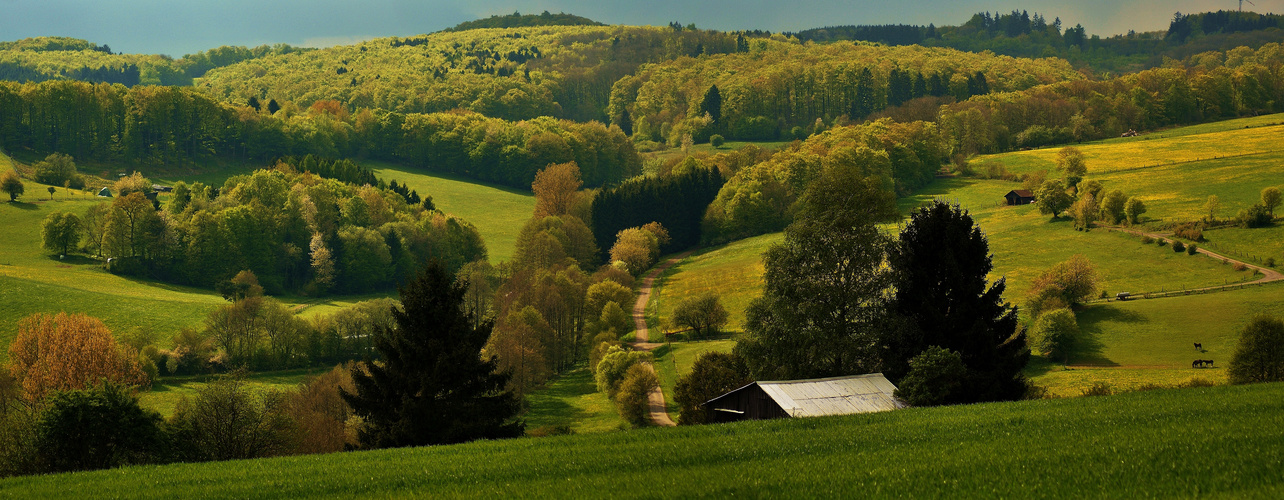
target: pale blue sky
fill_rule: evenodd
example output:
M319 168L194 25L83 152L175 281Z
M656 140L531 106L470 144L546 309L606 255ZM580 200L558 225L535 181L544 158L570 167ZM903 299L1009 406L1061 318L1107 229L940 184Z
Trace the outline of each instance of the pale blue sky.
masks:
M1237 0L1084 0L1072 2L1052 0L921 0L917 1L845 0L401 0L0 0L0 41L36 36L69 36L107 44L117 52L170 54L176 56L223 45L257 45L268 43L321 46L386 36L406 36L431 32L483 16L511 13L567 12L612 24L664 25L673 20L719 30L755 29L791 31L830 25L903 23L910 24L960 24L974 12L1024 10L1061 18L1066 25L1083 24L1090 34L1111 35L1133 29L1141 31L1165 30L1174 12L1196 12L1237 8ZM1284 12L1284 0L1253 0L1258 7L1244 6L1259 12Z

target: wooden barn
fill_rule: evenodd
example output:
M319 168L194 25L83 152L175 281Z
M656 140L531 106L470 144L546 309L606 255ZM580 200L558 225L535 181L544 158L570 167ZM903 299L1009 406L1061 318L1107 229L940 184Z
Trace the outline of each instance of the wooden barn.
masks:
M1009 191L1005 196L1008 205L1012 206L1019 205L1025 205L1034 203L1035 197L1033 193L1027 190L1021 189Z
M853 414L892 410L906 407L904 403L894 397L895 387L880 372L866 375L790 381L764 381L754 382L706 402L704 406L709 410L712 422Z

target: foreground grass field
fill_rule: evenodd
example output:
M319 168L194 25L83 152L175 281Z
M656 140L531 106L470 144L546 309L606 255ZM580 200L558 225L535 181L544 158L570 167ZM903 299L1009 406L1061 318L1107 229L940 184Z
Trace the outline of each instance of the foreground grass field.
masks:
M617 433L472 443L462 445L218 463L139 467L117 470L8 479L0 483L0 495L34 498L99 497L156 498L497 497L635 497L758 496L894 498L1115 498L1212 496L1274 498L1284 495L1284 477L1279 472L1284 456L1284 384L1153 391L1113 396L912 409L854 416L752 422L684 428L656 428Z
M480 184L475 181L433 174L403 166L371 161L362 164L374 170L381 179L387 180L394 179L409 186L422 195L431 195L438 210L458 216L471 223L477 228L486 244L491 262L508 261L512 256L517 236L521 228L532 215L534 208L534 198L530 193L503 187Z

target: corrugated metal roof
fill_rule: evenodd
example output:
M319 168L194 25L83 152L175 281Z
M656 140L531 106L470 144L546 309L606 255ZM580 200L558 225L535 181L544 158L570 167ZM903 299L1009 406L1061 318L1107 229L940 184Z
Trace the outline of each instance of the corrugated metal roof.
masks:
M904 403L894 398L893 394L896 389L880 372L866 375L790 381L757 381L758 386L771 397L791 416L800 417L853 414L892 410L906 407Z

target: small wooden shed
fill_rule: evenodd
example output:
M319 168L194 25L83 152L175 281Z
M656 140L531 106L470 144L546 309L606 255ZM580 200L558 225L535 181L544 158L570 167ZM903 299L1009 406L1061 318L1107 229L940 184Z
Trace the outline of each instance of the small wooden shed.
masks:
M866 375L787 381L764 381L754 382L706 402L704 406L710 411L711 422L723 422L779 418L853 414L892 410L906 407L905 403L895 398L893 394L896 389L880 372Z
M97 196L102 197L113 197L112 193L110 189L106 187L103 187L97 194Z
M1033 193L1027 190L1021 189L1009 191L1005 196L1008 205L1012 206L1019 205L1024 205L1033 203L1035 201L1035 197Z

